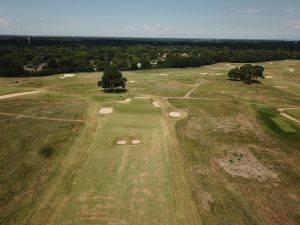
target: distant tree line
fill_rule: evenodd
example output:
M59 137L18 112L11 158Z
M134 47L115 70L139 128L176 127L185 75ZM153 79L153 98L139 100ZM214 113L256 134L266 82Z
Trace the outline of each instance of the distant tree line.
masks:
M236 45L242 47L238 48L230 48L225 45L233 46L234 41L221 43L211 42L195 43L187 41L185 42L144 40L140 41L134 40L113 39L105 40L78 38L63 38L61 39L49 38L32 39L30 47L23 39L9 39L2 41L0 36L0 76L42 76L60 73L80 72L103 71L108 65L113 65L119 70L134 70L160 68L176 68L195 67L212 64L220 62L243 63L249 63L290 59L300 59L299 43L292 43L288 42L288 45L282 44L283 49L279 44L278 49L270 47L275 44L272 42L264 42L270 49L258 49L252 42L247 50L247 42L236 41Z
M245 65L239 68L237 67L233 69L228 72L228 76L230 80L238 81L242 81L248 84L255 83L260 83L260 81L258 81L258 78L260 78L264 79L264 67L255 65L256 66L254 66L250 64L245 64Z

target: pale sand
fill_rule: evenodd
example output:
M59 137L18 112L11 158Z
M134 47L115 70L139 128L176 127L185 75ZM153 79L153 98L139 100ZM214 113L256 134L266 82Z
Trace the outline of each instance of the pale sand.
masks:
M286 86L274 86L277 88L283 88L284 89L288 87Z
M164 76L168 76L168 74L161 73L161 74L158 75Z
M64 74L63 77L62 75L60 79L71 78L76 76L73 74Z
M131 144L136 145L141 143L141 141L139 140L133 140L132 139Z
M273 78L273 76L266 76L264 77L268 79Z
M137 82L136 81L131 81L128 83L132 84Z
M160 107L160 103L155 101L152 102L152 103L154 107L160 108L158 107Z
M181 117L181 113L177 112L170 112L169 115L170 117L174 117L177 118Z
M101 108L99 111L100 114L109 114L113 112L113 108Z
M133 97L136 99L149 99L149 97L139 96L141 97Z
M120 145L124 145L128 142L124 140L119 140L121 141L117 141L117 144Z
M13 94L9 94L0 96L0 100L5 99L17 97L22 96L34 94L40 93L42 91L31 91L27 92L22 92Z
M290 72L295 72L295 70L290 68L289 71Z

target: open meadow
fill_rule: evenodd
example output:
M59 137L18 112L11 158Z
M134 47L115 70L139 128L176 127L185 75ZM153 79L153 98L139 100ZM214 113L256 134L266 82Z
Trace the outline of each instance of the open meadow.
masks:
M20 78L0 78L0 225L58 225L120 224L137 225L155 224L172 225L216 225L250 224L261 225L298 225L300 217L300 61L288 60L261 63L265 70L265 77L260 84L247 84L228 80L227 74L229 70L242 64L221 63L195 68L146 70L123 72L123 76L128 79L126 93L111 94L102 92L97 84L102 73L79 73L61 80L62 75ZM28 95L11 96L23 92Z

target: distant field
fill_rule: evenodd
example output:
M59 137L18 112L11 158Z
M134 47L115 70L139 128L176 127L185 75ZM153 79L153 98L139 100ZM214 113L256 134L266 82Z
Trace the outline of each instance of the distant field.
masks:
M259 84L248 85L227 80L227 71L240 64L221 63L197 68L149 70L122 73L128 80L127 87L129 91L123 94L108 94L101 92L96 84L102 73L77 73L73 78L60 79L60 75L26 78L0 78L0 95L36 90L42 90L37 94L0 100L0 225L37 224L53 225L60 224L84 225L93 224L176 224L181 225L204 224L233 224L282 225L299 224L300 168L300 124L281 115L279 109L286 109L285 113L299 120L300 96L300 61L289 60L275 62L258 63L265 67L265 79ZM100 114L99 109L112 108L112 114ZM169 116L170 111L179 114L179 118Z

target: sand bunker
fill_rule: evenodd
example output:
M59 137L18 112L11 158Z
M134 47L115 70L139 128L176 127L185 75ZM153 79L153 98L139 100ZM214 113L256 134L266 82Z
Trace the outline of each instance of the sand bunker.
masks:
M271 65L273 65L273 63L271 62L268 63Z
M181 113L177 112L171 112L170 111L169 116L172 117L178 118L182 116Z
M62 75L60 79L63 79L75 77L75 75L73 74L64 74L63 77Z
M265 76L266 80L267 79L273 78L273 76Z
M258 160L251 152L245 151L232 151L227 154L225 158L219 160L219 163L223 170L233 176L240 176L246 178L251 178L256 179L260 181L264 181L272 179L275 180L279 181L278 175L266 167L261 163Z
M290 68L289 71L290 72L295 72L295 70Z
M216 73L213 75L219 76L220 75L224 75L221 73Z
M160 108L158 107L160 107L160 103L155 101L152 102L152 103L154 107Z
M118 146L119 145L124 145L128 142L124 140L120 140L116 142Z
M139 140L133 140L132 139L131 144L136 145L141 143L141 141Z
M113 112L113 108L112 108L106 107L108 108L101 108L99 111L100 114L109 114Z
M137 82L136 81L131 81L128 83L132 84Z
M200 73L200 75L207 75L209 73Z
M164 76L168 76L168 74L162 73L158 75Z

